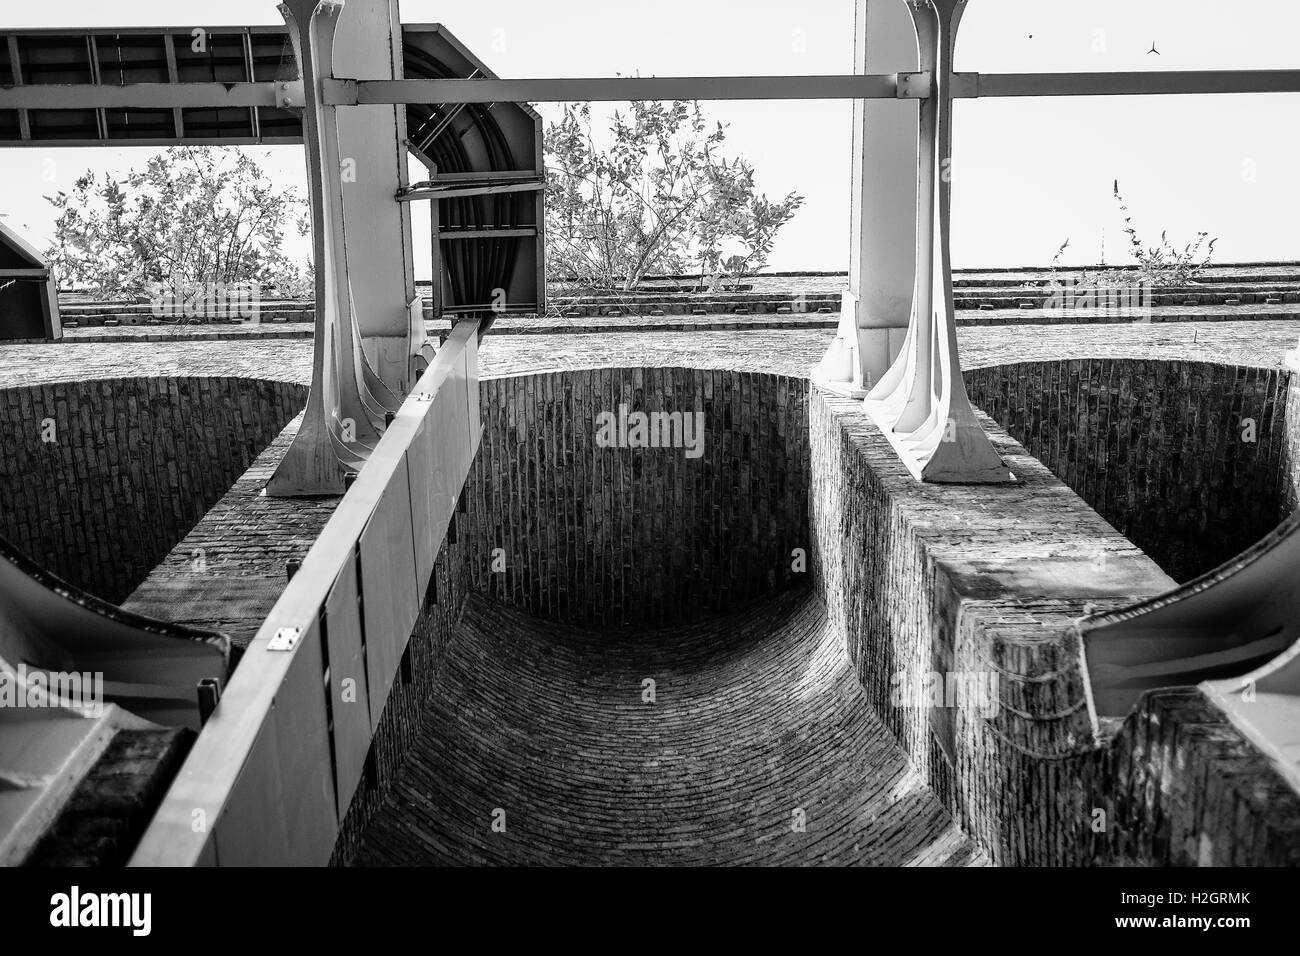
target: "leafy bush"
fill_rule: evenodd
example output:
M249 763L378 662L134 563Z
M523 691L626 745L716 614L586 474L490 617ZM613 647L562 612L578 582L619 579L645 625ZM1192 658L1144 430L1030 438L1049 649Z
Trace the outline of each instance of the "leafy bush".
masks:
M595 289L633 291L651 274L679 274L697 266L701 276L742 278L766 265L776 234L802 204L804 198L793 192L777 203L756 192L753 167L742 158L724 159L725 128L720 122L710 127L696 102L633 101L629 113L614 112L609 125L609 148L598 147L592 128L590 103L566 104L562 120L546 128L547 180L547 269L551 277L573 277L579 285Z
M1113 192L1125 224L1124 229L1137 268L1116 268L1082 271L1076 285L1085 288L1109 288L1138 285L1152 288L1192 285L1210 264L1217 238L1207 240L1208 232L1200 231L1195 241L1178 250L1168 239L1166 231L1162 231L1160 245L1147 247L1132 224L1132 216L1115 180ZM1052 282L1056 281L1061 257L1069 246L1069 238L1058 249L1052 260Z
M312 267L293 263L281 249L286 228L293 226L301 236L311 231L307 204L295 193L272 183L258 163L241 151L196 147L174 147L149 159L142 170L131 170L122 180L98 176L90 169L77 180L71 192L44 197L59 210L55 240L46 254L63 282L90 287L101 298L138 297L178 283L259 283L264 294L309 298L313 292Z

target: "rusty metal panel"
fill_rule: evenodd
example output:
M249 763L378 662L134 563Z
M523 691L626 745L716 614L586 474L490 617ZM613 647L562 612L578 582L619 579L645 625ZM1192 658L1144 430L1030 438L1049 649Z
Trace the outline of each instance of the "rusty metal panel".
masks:
M377 727L402 654L418 617L421 596L417 593L415 555L407 460L404 455L360 539L360 558L363 618L365 627L367 673L369 681L371 723Z
M287 847L290 865L323 866L328 863L338 833L340 814L336 800L331 757L331 743L327 717L323 636L318 619L302 635L293 654L293 660L276 696L272 717L280 756L281 785L285 803Z
M342 820L360 782L373 731L371 720L357 581L357 563L354 551L348 559L333 585L326 602L325 626L329 661L329 690L333 722L337 817Z
M216 859L220 867L282 865L289 859L284 802L281 783L281 755L273 721L268 715L242 768L224 811L215 823Z

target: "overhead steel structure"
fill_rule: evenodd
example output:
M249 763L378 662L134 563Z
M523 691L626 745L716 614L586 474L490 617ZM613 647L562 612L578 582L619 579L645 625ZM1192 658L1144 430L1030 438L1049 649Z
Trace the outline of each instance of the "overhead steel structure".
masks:
M0 101L10 92L28 106L0 109L0 147L302 144L302 84L287 26L241 27L54 29L0 31ZM377 111L352 111L340 118L350 164L344 180L353 206L376 203L365 217L346 211L355 259L365 247L388 248L387 232L410 214L390 201L432 201L432 316L473 315L488 320L500 314L537 312L544 308L544 227L541 117L525 103L447 104L436 100L406 104L392 119L405 125L405 146L429 171L426 180L409 189L396 160L378 150L398 133L368 137L348 125L362 123L371 133ZM340 48L339 69L352 75L444 79L494 76L490 68L440 24L401 24L399 42L390 39L395 13L361 15L360 4L352 4L339 29L363 33L361 54L354 38ZM354 294L365 301L356 322L381 379L400 390L401 374L384 370L405 330L400 323L419 321L405 306L414 299L414 284L396 272L405 263L392 256L354 269ZM400 310L393 295L377 290L398 281L410 294ZM389 315L387 323L370 315L370 303L379 303Z

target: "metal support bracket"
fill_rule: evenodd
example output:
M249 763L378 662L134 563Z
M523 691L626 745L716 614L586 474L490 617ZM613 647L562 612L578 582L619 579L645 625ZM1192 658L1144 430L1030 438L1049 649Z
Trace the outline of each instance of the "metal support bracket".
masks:
M271 651L290 651L296 646L301 637L301 629L297 627L283 627L278 629L276 633L267 644L267 649Z
M932 74L928 72L912 72L897 74L897 99L928 99L932 94Z

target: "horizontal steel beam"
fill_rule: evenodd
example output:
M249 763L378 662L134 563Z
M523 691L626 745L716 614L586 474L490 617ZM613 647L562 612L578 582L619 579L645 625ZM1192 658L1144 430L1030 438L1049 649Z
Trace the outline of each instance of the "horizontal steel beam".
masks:
M326 102L332 105L663 100L711 100L922 99L930 95L930 77L923 73L896 74L740 77L633 77L529 79L453 79L368 80L332 79L324 81ZM960 98L1167 94L1230 94L1300 91L1300 70L1282 71L1239 71L1024 74L956 74L953 95ZM301 107L304 103L301 81L240 83L38 84L0 87L0 109L104 109L137 108Z
M1233 94L1279 92L1300 92L1300 70L1283 71L1193 71L1029 74L955 74L954 97L1017 97L1111 95Z
M397 193L398 201L406 202L418 200L435 200L536 191L545 189L545 182L535 181L531 182L485 183L458 185L433 185L418 184L405 191Z
M0 140L0 149L20 148L35 149L93 147L140 147L157 148L175 146L249 146L272 145L302 145L302 137L266 136L218 137L158 137L138 138L110 135L106 137L76 138L40 138L21 140Z
M325 99L331 105L353 105L415 103L472 103L658 100L923 99L930 95L931 79L927 73L898 74L741 77L635 77L516 79L398 80L386 81L339 79L325 81ZM960 98L995 97L1168 94L1231 94L1300 91L1300 71L1184 71L1105 73L955 74L954 96Z
M894 98L905 95L903 86L911 86L918 96L928 95L928 77L918 76L905 85L896 74L855 75L738 77L636 77L525 79L334 80L325 82L325 102L334 105L528 102L670 100L708 100L843 99Z
M146 83L119 85L84 84L41 84L0 86L0 109L77 109L271 107L303 106L304 101L301 81L241 83L202 82L186 83Z
M535 227L519 227L517 228L499 228L454 230L448 231L439 230L436 234L440 239L452 240L473 239L519 238L536 236L537 232Z

